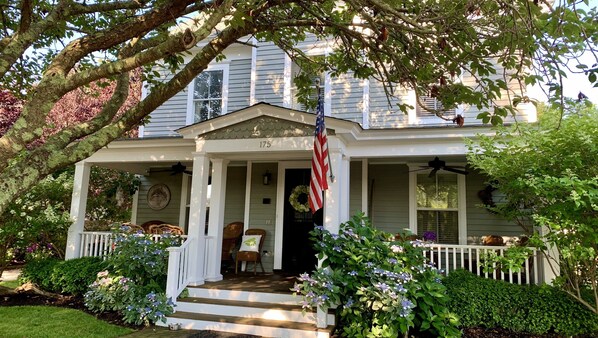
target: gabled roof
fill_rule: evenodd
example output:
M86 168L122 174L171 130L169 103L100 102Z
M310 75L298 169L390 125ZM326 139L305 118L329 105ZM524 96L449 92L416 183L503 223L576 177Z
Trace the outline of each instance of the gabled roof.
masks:
M287 132L296 134L279 136L311 136L315 127L316 114L309 113L260 102L254 105L208 120L196 123L176 130L184 139L201 137L212 138L221 138L213 136L217 132L221 132L225 133L235 126L240 126L243 124L254 124L264 126L277 120L279 124L287 126ZM330 117L326 117L326 127L330 135L339 134L351 134L360 132L362 129L358 123L341 119ZM267 137L273 135L255 135L255 137ZM269 132L276 133L275 129Z

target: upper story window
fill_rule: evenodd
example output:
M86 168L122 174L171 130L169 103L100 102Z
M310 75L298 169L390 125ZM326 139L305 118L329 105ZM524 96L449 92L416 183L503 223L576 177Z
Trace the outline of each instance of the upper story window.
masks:
M199 122L214 118L226 113L227 109L228 83L228 64L221 64L210 67L198 75L191 84L190 98L188 124Z
M325 84L325 77L324 73L323 73L310 77L311 83L309 87L310 93L309 97L311 101L317 100L319 94L324 98ZM315 112L315 107L310 107L305 104L305 102L301 102L298 97L298 89L294 82L292 83L291 90L291 108L293 109L302 110L310 112ZM297 64L293 62L291 66L291 78L294 79L300 72L300 68Z
M423 117L432 115L431 111L440 110L448 115L455 114L455 109L453 108L445 110L441 102L437 98L429 96L420 96L418 102L422 104L417 104L416 109L416 115L419 117Z

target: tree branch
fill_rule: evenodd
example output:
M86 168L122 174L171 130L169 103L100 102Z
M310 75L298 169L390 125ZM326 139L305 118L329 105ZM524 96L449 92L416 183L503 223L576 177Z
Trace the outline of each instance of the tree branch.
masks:
M21 19L19 29L19 33L23 34L24 33L28 30L31 24L33 12L33 5L31 0L22 0L21 3Z

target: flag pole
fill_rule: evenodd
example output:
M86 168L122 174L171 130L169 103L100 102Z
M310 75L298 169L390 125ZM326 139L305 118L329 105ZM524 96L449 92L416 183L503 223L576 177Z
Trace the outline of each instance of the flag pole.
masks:
M333 184L335 180L335 177L333 173L332 162L330 158L330 151L327 152L329 171L329 176L331 180ZM320 79L316 79L316 90L318 98L318 106L320 103L321 100L324 107L323 101L325 99L320 97ZM328 143L328 141L326 138L326 143ZM324 112L324 108L323 106L322 109Z

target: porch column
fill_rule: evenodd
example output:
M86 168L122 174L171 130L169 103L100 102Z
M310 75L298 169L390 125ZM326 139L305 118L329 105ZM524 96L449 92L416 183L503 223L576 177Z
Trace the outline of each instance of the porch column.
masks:
M340 222L344 222L348 221L351 217L350 210L350 160L349 156L343 155L341 160L342 174L339 178L341 189Z
M69 228L65 255L65 259L69 259L78 258L80 254L81 242L81 235L84 230L84 226L86 211L86 206L88 193L90 172L91 164L81 161L76 164L75 169L74 182L71 203L70 215L73 222Z
M189 258L191 281L191 285L199 285L204 283L205 279L206 243L205 232L207 197L208 179L210 175L210 162L208 157L203 153L194 153L190 205L188 235L189 239L193 240L191 248L192 253Z
M333 182L329 182L329 189L325 191L324 222L324 228L334 234L338 234L340 227L340 223L347 221L349 218L349 186L350 162L348 156L343 155L341 149L329 149L330 161L332 172L335 178ZM316 316L316 326L319 328L325 328L328 326L327 317L328 309L318 306ZM318 261L318 265L321 266L322 261Z
M349 218L349 171L349 158L342 154L341 149L329 149L330 158L330 162L333 174L335 178L333 182L329 182L329 189L325 191L324 222L324 227L332 233L338 233L340 223L347 221Z
M209 246L207 265L206 281L218 281L224 279L220 272L221 264L221 255L223 234L225 202L226 193L227 171L229 160L219 159L212 159L212 185L210 207L210 214L208 228L208 235L211 239L212 245Z

